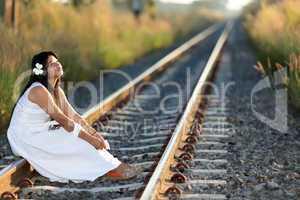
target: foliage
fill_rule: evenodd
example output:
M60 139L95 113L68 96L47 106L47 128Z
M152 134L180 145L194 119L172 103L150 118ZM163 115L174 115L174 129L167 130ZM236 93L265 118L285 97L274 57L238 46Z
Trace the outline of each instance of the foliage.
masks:
M289 95L291 102L295 107L300 108L300 70L299 66L300 56L300 2L296 0L285 0L283 1L264 1L261 5L259 10L255 14L251 13L246 16L245 25L257 49L259 60L261 60L257 67L262 72L269 77L273 76L274 71L283 67L288 67L288 77L284 77L287 81L287 86Z

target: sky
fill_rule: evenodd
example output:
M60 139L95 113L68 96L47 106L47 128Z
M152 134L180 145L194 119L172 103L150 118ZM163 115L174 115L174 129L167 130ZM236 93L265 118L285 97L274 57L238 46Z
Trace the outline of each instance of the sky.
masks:
M227 0L227 2L228 2L226 7L229 9L234 10L238 10L240 9L247 4L253 0ZM192 3L197 0L159 0L159 1L167 3L173 3L184 4L188 4Z
M170 3L187 4L189 4L193 2L195 0L160 0L161 2Z
M237 10L243 7L252 1L253 0L228 0L227 7L226 5L227 9L233 10Z

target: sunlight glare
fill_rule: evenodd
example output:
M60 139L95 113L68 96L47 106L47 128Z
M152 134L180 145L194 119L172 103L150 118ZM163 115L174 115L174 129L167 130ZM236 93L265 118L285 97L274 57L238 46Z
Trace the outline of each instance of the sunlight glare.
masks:
M227 9L232 10L239 10L243 8L243 7L251 2L251 0L228 0L227 5L226 4Z

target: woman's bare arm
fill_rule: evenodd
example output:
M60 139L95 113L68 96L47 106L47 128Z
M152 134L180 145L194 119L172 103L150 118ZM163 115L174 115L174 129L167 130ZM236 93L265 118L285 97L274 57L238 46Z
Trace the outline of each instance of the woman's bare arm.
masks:
M96 130L90 126L86 120L84 119L76 112L68 101L64 92L61 88L59 88L60 102L62 106L62 110L64 114L73 120L78 123L89 133L91 133L91 134L96 132Z
M56 121L68 132L72 132L74 129L75 124L73 120L64 114L62 111L56 104L50 93L49 93L47 89L41 86L36 86L31 89L28 95L29 100L38 105ZM85 140L91 144L96 148L98 148L103 149L105 146L104 142L91 135L84 130L80 130L79 137Z
M45 112L49 114L49 116L59 123L66 131L70 132L72 131L74 127L74 123L72 119L66 116L62 111L56 104L54 101L53 97L51 95L48 91L48 90L41 86L36 86L31 89L28 96L29 100L39 105Z

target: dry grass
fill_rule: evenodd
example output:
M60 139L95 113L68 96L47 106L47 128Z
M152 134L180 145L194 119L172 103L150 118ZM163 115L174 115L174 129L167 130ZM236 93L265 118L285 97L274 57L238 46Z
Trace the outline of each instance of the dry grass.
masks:
M175 29L176 29L175 34L176 32L176 37L180 37L184 36L190 32L194 30L195 31L200 31L196 29L198 29L203 26L209 24L216 22L219 22L224 20L224 15L220 12L205 8L197 7L194 8L194 9L178 14L178 12L170 11L167 13L162 13L159 15L163 18L169 20L174 30Z
M97 1L92 5L83 7L77 10L71 6L65 6L55 3L47 3L35 0L27 7L23 7L21 13L24 13L21 18L19 26L19 31L22 38L29 43L26 46L31 54L42 49L52 49L56 51L62 60L65 67L66 73L68 79L77 80L90 79L101 68L114 68L124 64L132 62L135 58L153 49L163 47L170 44L173 38L172 30L168 22L160 20L154 21L149 20L147 17L143 17L141 25L139 27L130 13L119 14L115 14L106 0ZM77 73L80 68L81 73Z
M288 69L288 73L286 78L289 95L291 102L295 107L300 108L300 67L299 69L300 56L295 56L300 54L300 1L294 0L285 0L272 4L262 3L260 9L257 13L246 16L246 20L245 24L256 47L257 47L259 60L261 61L258 65L258 69L266 75L273 78L273 74L278 68L287 67Z

